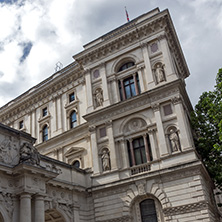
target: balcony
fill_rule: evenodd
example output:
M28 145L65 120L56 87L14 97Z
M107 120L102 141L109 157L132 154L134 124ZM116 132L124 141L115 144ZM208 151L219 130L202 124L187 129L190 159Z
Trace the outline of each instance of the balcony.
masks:
M131 172L131 175L134 175L150 171L151 169L151 164L149 163L144 163L146 164L137 165L130 168Z

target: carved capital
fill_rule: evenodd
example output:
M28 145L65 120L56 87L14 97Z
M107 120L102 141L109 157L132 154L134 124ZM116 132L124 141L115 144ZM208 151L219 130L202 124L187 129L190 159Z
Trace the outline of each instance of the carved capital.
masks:
M93 126L89 126L89 132L93 132L91 133L95 132L96 128L96 126L92 125Z
M105 124L107 127L111 127L112 125L112 120L107 120L109 121L105 121Z
M147 47L148 43L146 42L141 43L140 45L142 49Z
M173 97L171 100L174 105L181 103L182 103L182 99L179 95L178 97Z
M100 63L100 68L102 68L100 69L105 68L106 63L105 62L101 62L103 63Z
M160 107L159 103L155 103L157 104L153 104L152 107L153 111L155 112L159 111Z
M166 35L162 34L163 35L158 36L158 39L159 41L163 39L166 39Z

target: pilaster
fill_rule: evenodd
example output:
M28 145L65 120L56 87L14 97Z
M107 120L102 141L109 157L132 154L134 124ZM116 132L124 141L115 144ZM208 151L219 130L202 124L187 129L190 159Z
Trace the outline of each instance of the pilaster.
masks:
M110 156L111 165L111 169L113 170L117 169L117 158L116 154L115 143L113 135L112 121L111 120L106 122L107 135L109 139Z
M44 197L39 195L35 196L35 208L34 221L37 222L45 222L45 216L44 201Z
M172 100L173 105L174 103L175 110L177 117L179 132L180 141L182 150L184 150L188 149L192 147L192 142L191 144L192 139L189 133L188 123L187 122L185 117L186 113L185 113L181 98L179 97L174 97Z
M107 78L106 73L106 67L105 63L102 63L100 66L102 82L103 95L104 99L103 105L106 106L110 105L110 102L108 90Z
M98 149L97 145L96 132L96 127L94 126L90 126L89 128L91 140L91 146L92 154L93 164L93 168L94 174L98 174L100 172L99 167Z
M148 88L152 88L154 85L154 81L152 73L151 62L150 64L149 54L147 46L147 43L143 43L141 46L142 50L142 52L144 60L145 68L144 70L145 74L145 80L147 86L148 84Z
M90 70L86 70L85 73L86 88L86 92L87 106L87 113L91 113L89 112L93 111L93 103L92 92L92 88L91 77Z
M168 155L168 153L165 137L162 121L160 110L159 104L155 104L152 106L155 116L155 117L157 128L158 140L160 155L161 157L167 155Z

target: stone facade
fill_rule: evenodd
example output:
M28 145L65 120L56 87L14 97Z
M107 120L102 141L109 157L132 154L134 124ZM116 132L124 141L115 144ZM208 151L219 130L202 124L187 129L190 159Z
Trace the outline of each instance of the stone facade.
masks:
M163 222L220 221L220 216L213 194L214 186L195 150L189 120L192 107L185 89L185 79L190 75L168 10L161 11L157 8L85 45L83 51L73 57L75 61L4 106L0 110L0 120L4 125L0 125L0 172L1 176L0 189L0 221L27 222L138 222L154 221Z

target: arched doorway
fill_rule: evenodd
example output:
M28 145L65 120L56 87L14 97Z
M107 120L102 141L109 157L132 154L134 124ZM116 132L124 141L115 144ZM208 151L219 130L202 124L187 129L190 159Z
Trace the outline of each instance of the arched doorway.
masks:
M62 215L62 214L58 212L58 211L54 209L49 209L51 210L46 210L45 213L45 222L66 222L66 221ZM1 219L0 221L1 222Z

